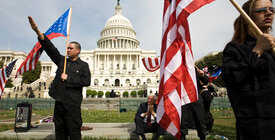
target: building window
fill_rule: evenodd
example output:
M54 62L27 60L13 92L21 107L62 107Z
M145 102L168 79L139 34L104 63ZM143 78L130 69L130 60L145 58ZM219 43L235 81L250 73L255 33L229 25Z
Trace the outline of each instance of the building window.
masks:
M115 81L115 86L120 86L120 81L121 80L117 79Z
M94 81L94 85L98 85L98 79L95 79Z
M141 81L140 79L137 79L136 82L137 85L140 85Z
M147 84L150 84L151 82L151 80L149 79L147 79Z
M130 80L128 79L126 79L126 86L130 86Z
M109 80L107 79L105 79L104 84L106 86L110 85L109 84Z

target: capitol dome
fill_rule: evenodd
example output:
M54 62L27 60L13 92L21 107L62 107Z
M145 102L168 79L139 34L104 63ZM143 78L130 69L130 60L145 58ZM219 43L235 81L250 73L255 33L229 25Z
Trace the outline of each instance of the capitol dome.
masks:
M121 26L121 27L125 27L133 29L133 27L130 21L129 20L129 19L122 15L121 11L122 9L120 5L117 5L115 9L116 9L116 13L111 17L107 20L105 25L104 28L109 28Z
M136 32L135 32L131 23L128 18L125 17L122 13L122 9L120 5L119 0L115 8L115 14L107 20L103 29L101 32L101 36L97 43L99 49L132 49L139 48L139 42L136 38Z

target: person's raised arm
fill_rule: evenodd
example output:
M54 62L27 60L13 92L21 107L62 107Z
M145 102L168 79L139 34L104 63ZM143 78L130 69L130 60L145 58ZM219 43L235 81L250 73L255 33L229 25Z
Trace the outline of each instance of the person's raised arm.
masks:
M42 46L43 50L45 50L48 55L55 64L58 65L59 61L61 58L62 57L59 51L58 50L47 37L48 36L44 36L44 35L38 28L38 27L34 21L32 17L28 16L29 22L31 26L31 28L35 31L38 36L38 40Z
M44 35L43 34L38 28L32 17L28 16L29 22L32 28L36 33L38 35L39 39L44 40Z

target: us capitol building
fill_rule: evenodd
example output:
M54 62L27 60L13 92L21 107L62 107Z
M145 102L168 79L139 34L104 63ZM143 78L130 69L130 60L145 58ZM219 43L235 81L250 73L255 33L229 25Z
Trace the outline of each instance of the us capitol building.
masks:
M91 85L82 91L84 99L87 89L106 92L113 90L116 94L122 96L123 91L128 91L130 97L131 91L135 91L144 90L146 94L154 93L158 92L159 70L155 72L150 72L145 69L142 62L142 58L147 57L156 58L156 50L144 50L139 47L140 43L136 37L136 33L131 23L122 13L122 9L118 0L118 2L115 8L115 14L106 21L105 25L100 34L100 38L97 42L97 48L93 50L81 50L80 57L82 60L88 63L91 73ZM35 95L44 98L48 97L48 85L54 78L57 67L52 61L49 62L41 61L41 74L39 79L28 85L23 85L24 88L29 86L33 88ZM16 62L16 67L13 71L11 77L15 86L14 89L5 89L3 96L10 94L11 97L16 96L16 97L21 96L22 98L25 92L17 89L16 88L21 86L22 75L18 78L14 79L15 73L17 69L27 56L27 54L23 52L9 51L0 51L0 60L4 62L4 66L16 58L20 59ZM36 88L44 82L47 88L41 88L43 90ZM19 93L15 95L14 91ZM105 97L104 93L103 99Z

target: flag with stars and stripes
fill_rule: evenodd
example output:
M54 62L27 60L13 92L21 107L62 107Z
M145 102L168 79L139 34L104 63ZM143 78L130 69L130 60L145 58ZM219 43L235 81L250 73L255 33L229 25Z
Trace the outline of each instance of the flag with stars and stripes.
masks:
M70 8L49 28L45 33L45 34L49 39L50 40L57 37L67 37L68 33L72 8ZM18 69L15 77L17 77L27 71L34 70L36 67L36 65L41 55L43 50L39 42L38 41L30 52L27 57L22 63Z
M2 95L2 94L4 90L6 82L7 82L14 67L16 62L18 59L17 59L12 62L8 64L8 66L3 67L5 68L0 69L0 75L1 73L0 78L0 83L1 87L0 94L0 100Z
M194 61L193 54L191 48L191 42L188 22L187 18L191 13L195 11L202 6L215 0L164 0L164 7L162 31L162 44L160 66L160 80L158 101L157 116L157 122L166 130L173 135L178 139L182 138L181 137L180 129L181 115L181 106L198 100L198 95Z

